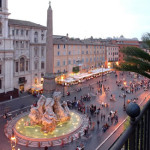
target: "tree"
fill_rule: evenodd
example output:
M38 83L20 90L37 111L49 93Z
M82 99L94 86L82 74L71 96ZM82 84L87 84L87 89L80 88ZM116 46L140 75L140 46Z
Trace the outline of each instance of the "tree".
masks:
M119 66L115 66L116 69L122 71L128 71L135 72L144 76L150 78L150 55L141 49L136 47L126 47L121 50L121 52L125 55L124 60ZM150 47L150 33L145 34L142 38L143 41L149 50Z

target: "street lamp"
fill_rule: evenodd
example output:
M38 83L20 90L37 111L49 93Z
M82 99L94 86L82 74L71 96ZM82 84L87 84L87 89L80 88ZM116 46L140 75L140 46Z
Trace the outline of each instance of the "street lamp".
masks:
M63 97L65 97L64 91L65 83L63 83Z
M123 82L124 86L124 94L123 98L124 96L124 101L123 110L125 111L126 110L125 101L125 96L126 98L125 91L126 81Z
M102 83L103 81L103 64L102 66Z
M11 142L11 146L12 150L15 150L16 144L16 137L14 136L14 132L12 130Z

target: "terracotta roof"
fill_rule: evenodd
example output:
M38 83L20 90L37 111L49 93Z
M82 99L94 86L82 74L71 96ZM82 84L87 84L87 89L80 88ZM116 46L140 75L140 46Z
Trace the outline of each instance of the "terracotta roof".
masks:
M38 24L28 21L21 20L9 19L8 20L8 24L11 25L25 26L30 27L40 28L47 29L45 26Z

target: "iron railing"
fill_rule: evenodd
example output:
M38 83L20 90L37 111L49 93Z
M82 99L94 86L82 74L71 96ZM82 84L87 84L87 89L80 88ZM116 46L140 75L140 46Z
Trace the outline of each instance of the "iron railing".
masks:
M150 150L150 99L145 105L142 110L140 114L135 120L136 121L132 121L130 117L130 124L129 126L122 134L114 143L109 149L110 150Z

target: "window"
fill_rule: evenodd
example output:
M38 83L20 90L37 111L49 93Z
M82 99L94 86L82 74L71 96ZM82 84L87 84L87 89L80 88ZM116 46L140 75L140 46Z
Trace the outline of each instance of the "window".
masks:
M66 55L66 52L64 50L63 55Z
M2 23L0 21L0 35L2 35Z
M76 60L73 60L73 64L76 64Z
M29 33L27 29L26 31L26 36L28 36L28 32Z
M26 71L28 71L28 61L26 61Z
M41 73L41 77L43 78L44 77L44 73Z
M19 42L21 43L21 48L24 48L24 41Z
M70 65L71 64L71 60L68 60L68 64Z
M84 54L84 51L82 51L82 54Z
M71 55L71 51L69 51L68 54Z
M18 41L16 41L16 48L20 47L19 46Z
M41 40L44 40L44 34L41 34Z
M16 30L16 35L20 34L19 33L19 30L17 28Z
M88 51L86 51L86 54L88 54Z
M20 71L25 71L24 68L25 63L25 59L23 58L21 58L20 61Z
M38 43L38 32L35 32L34 35L34 42L37 43Z
M2 65L0 65L0 74L2 74Z
M21 30L21 34L23 37L24 31L24 30Z
M41 62L41 69L44 69L44 62Z
M84 63L84 59L82 57L82 63Z
M2 89L2 79L0 79L0 89Z
M57 61L57 66L60 66L60 61Z
M18 62L16 62L16 72L18 72Z
M86 58L86 63L88 63L88 58Z
M58 57L60 54L59 50L57 53Z
M13 29L12 32L13 37L15 33Z
M38 62L35 62L34 65L34 69L37 70L38 68Z
M66 64L65 59L63 62L64 67Z
M59 50L60 46L60 45L58 45L57 47Z
M41 55L43 58L44 54L44 47L42 47L41 50Z
M64 50L66 46L64 44Z

